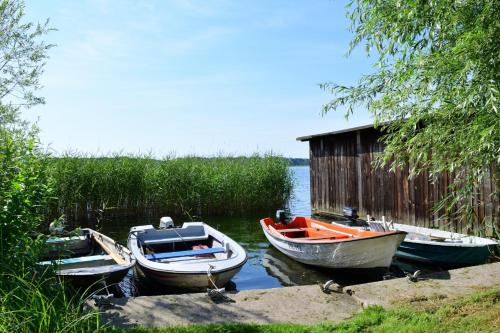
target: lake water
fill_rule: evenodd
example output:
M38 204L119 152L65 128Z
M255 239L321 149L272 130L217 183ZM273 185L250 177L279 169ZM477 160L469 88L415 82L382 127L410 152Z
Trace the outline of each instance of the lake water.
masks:
M289 258L271 246L265 237L259 223L264 216L247 216L249 217L213 218L208 218L204 221L227 235L242 245L248 253L248 260L239 273L232 279L237 290L272 288L287 286L323 283L329 280L334 280L343 285L373 281L374 277L370 275L348 275L330 270L304 265ZM295 182L294 191L289 206L293 215L311 216L310 197L310 187L309 166L300 167L291 167ZM106 221L100 230L122 244L126 244L129 228L135 225L152 224L157 226L160 218L152 220L125 220ZM138 289L132 271L122 284L122 288L126 294L155 294L157 289L151 289L144 286ZM414 271L415 267L396 262L392 267L392 272ZM174 221L179 226L183 221Z

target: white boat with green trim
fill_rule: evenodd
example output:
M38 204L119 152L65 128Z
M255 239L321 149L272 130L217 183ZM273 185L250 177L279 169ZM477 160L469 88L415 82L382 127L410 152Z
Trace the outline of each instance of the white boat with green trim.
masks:
M50 237L46 242L48 250L46 260L38 263L41 265L47 265L54 264L58 276L68 280L75 285L86 287L98 282L105 282L107 286L120 282L127 273L130 268L134 266L136 261L131 252L125 247L116 242L109 237L90 228L82 228L79 235L67 237Z
M459 267L483 264L487 262L489 257L493 255L499 244L496 240L435 229L395 223L383 221L368 221L370 230L383 231L404 231L408 234L398 248L395 255L400 258L446 267Z

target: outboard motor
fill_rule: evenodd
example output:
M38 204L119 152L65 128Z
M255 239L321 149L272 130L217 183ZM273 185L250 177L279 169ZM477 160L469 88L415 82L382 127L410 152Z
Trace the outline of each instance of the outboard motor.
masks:
M54 220L51 224L50 222L49 229L50 233L54 235L63 235L65 230L65 219L66 218L62 217L57 220Z
M174 223L171 217L165 216L167 217L162 217L160 220L159 228L161 229L165 229L174 228Z
M344 207L343 210L343 216L348 218L351 220L357 219L358 217L357 213L357 209L352 207Z
M276 213L276 218L278 222L283 224L287 224L290 222L291 218L289 212L285 210L277 210Z

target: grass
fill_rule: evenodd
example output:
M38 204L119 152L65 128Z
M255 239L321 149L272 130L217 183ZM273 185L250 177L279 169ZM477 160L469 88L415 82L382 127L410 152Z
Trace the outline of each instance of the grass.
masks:
M0 332L15 332L19 333L30 332L91 332L101 329L98 313L94 312L84 311L84 304L85 300L80 294L72 293L49 271L33 273L26 271L18 270L12 273L6 273L0 274Z
M290 196L292 188L292 180L288 170L288 161L284 158L273 155L242 157L223 156L212 158L193 157L154 159L144 156L122 156L102 157L73 155L51 159L50 174L54 180L55 196L60 199L51 208L51 217L56 217L62 214L73 220L80 220L97 218L103 215L111 217L128 217L169 215L178 216L211 216L269 212L281 207L286 203Z
M331 324L327 323L316 325L276 324L267 325L245 324L219 324L182 326L167 328L140 328L128 329L110 328L110 332L149 333L206 333L210 332L231 333L318 333L335 332L342 333L371 332L375 333L424 332L500 332L500 288L495 288L488 291L484 291L465 297L453 300L449 300L445 298L437 298L430 300L425 300L416 305L402 304L392 309L386 310L379 306L369 307L349 320L338 324ZM296 307L297 312L304 310ZM294 311L293 307L289 310Z

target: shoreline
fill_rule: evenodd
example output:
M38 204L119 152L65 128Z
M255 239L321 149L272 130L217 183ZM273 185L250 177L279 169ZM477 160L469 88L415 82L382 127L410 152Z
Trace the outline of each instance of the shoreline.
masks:
M416 283L406 278L400 278L343 287L343 292L324 293L318 285L297 286L268 289L247 290L225 294L235 302L215 303L204 293L199 293L175 295L145 296L111 299L111 308L102 311L102 322L120 327L129 328L137 326L154 327L167 327L180 325L226 323L244 323L261 324L282 323L315 324L326 322L337 323L350 318L367 306L378 305L387 308L402 304L411 304L418 301L436 299L453 299L471 294L477 291L500 286L500 262L433 273L422 276Z

